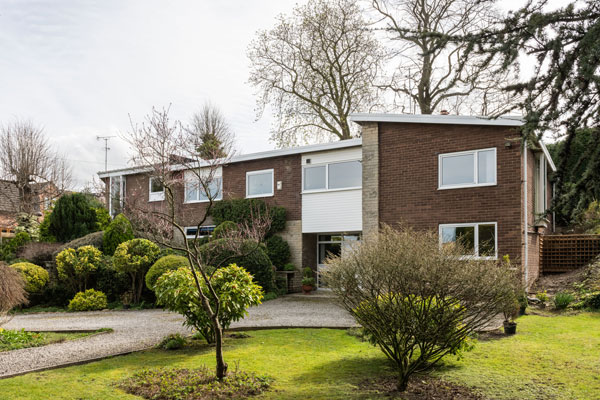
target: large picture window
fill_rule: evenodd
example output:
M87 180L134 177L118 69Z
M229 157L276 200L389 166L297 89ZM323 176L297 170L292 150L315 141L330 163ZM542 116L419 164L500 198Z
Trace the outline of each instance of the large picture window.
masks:
M266 170L247 172L246 175L246 198L261 197L266 197L274 195L274 169Z
M464 256L491 259L497 259L497 224L494 222L486 223L443 224L439 228L440 245L444 246L452 244L457 244L461 245L465 252Z
M303 169L303 192L317 191L334 190L358 188L362 187L362 163L357 159L352 161L329 163L324 165L306 166Z
M438 185L439 189L445 189L460 188L478 186L487 186L496 184L496 148L486 149L453 153L440 154L438 159L439 169L439 181Z
M214 225L206 225L204 226L200 226L200 229L196 226L186 227L185 230L186 237L187 239L204 238L204 237L212 235L213 231L214 231L215 227Z
M110 179L110 185L109 206L110 214L113 218L117 215L122 212L124 202L125 188L125 176L113 176L108 179Z
M185 176L185 203L206 202L210 199L215 200L222 200L222 178L218 173L209 180L208 178L204 183L206 187L200 182L200 179L197 174L192 171L186 171Z

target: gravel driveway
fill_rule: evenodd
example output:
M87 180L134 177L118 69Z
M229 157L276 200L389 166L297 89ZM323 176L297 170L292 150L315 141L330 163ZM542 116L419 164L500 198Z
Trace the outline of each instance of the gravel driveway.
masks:
M34 348L30 348L5 352L0 352L0 378L31 371L94 359L102 357L140 350L156 345L165 336L172 333L192 333L182 326L182 319L179 315L159 310L143 310L141 311L106 311L79 313L41 313L16 316L5 328L11 329L42 330L93 330L101 328L112 328L115 332ZM320 327L343 328L355 326L355 322L351 316L336 305L329 293L308 295L287 295L252 308L246 318L233 324L231 328L312 327Z

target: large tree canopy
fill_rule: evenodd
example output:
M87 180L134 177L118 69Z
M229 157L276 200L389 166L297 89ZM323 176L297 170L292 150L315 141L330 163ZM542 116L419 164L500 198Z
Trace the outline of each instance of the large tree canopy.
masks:
M250 83L258 89L259 116L268 104L273 109L276 120L271 139L280 147L301 144L310 140L321 140L333 137L342 140L351 138L354 134L348 117L350 113L369 110L377 101L374 82L380 71L383 53L359 6L353 0L309 0L307 4L295 8L291 16L281 15L274 29L259 31L250 46L248 53L251 64Z
M523 94L523 100L514 105L512 109L524 110L526 123L523 129L523 137L528 140L540 137L550 129L556 130L558 136L564 137L556 180L557 188L556 204L564 200L564 196L574 199L585 196L590 187L597 186L600 178L600 152L589 152L586 170L579 176L574 186L568 179L570 157L577 130L584 128L599 129L600 115L600 3L596 0L579 0L554 10L547 10L547 1L528 2L526 6L509 14L499 28L485 29L477 33L450 37L442 33L432 34L450 40L456 40L469 43L469 52L475 54L486 54L489 61L499 56L502 61L502 69L518 66L524 54L529 62L533 60L535 67L532 75L507 88L510 93Z

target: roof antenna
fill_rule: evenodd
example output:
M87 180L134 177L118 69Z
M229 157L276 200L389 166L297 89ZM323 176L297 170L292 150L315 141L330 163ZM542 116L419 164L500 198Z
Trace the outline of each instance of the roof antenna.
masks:
M104 150L105 152L105 172L107 172L108 171L107 166L107 158L108 150L110 150L110 148L108 146L108 140L111 138L117 137L115 136L97 136L97 140L104 140L105 142Z

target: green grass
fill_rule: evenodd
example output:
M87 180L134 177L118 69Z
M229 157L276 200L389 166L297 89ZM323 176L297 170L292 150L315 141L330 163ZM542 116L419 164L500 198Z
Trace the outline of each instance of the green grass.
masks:
M79 332L75 333L59 332L42 332L38 333L34 332L4 330L0 332L0 352L32 347L37 347L60 342L77 339L101 332L113 330L101 329L93 332Z
M527 316L518 319L518 332L516 336L478 342L474 350L465 354L461 361L451 358L433 373L437 377L475 388L491 398L520 399L597 399L600 389L600 314L584 313L574 316L559 316L555 317ZM243 339L227 339L225 356L231 368L268 375L274 378L273 389L258 398L273 399L319 399L373 398L375 394L361 392L359 386L363 380L393 373L387 361L379 350L339 330L293 329L248 332L251 337ZM132 399L136 397L125 394L114 386L115 381L131 376L136 370L160 366L193 368L203 364L214 366L212 347L202 346L175 351L152 350L104 360L90 364L35 373L0 381L0 399Z

